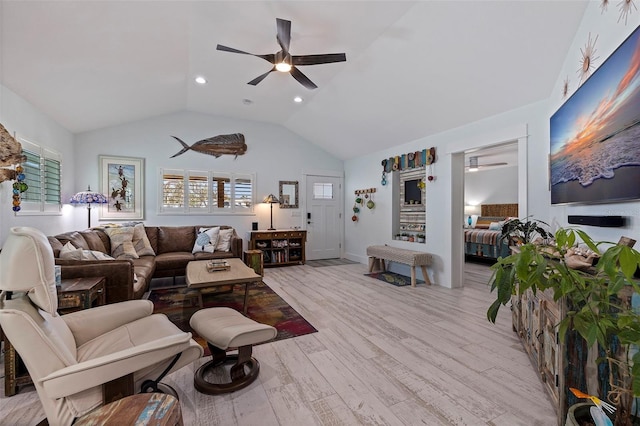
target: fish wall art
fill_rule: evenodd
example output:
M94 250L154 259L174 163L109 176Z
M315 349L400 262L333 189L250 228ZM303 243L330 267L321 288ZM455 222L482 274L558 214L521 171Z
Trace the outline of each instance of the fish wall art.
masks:
M220 135L205 139L199 141L190 146L176 136L171 136L175 139L183 146L183 149L171 157L172 158L179 156L189 150L213 156L217 158L223 155L233 155L237 158L238 155L242 155L246 152L247 148L243 134L239 133L235 133L233 134Z

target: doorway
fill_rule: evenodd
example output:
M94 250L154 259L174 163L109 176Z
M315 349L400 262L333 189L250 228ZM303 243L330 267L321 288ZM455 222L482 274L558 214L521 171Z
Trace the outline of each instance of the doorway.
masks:
M527 154L527 135L526 126L518 126L497 132L498 137L488 135L464 142L450 151L452 164L451 172L452 188L460 188L452 193L451 204L451 214L452 218L450 234L451 238L451 268L450 272L452 287L462 286L465 267L463 222L464 218L464 200L465 168L468 168L468 157L465 163L465 154L475 151L501 145L512 142L517 144L517 176L518 188L517 192L518 204L518 217L525 217L528 211L527 178L528 173Z
M335 176L306 175L306 188L305 217L307 233L306 260L312 260L341 258L342 221L342 178Z

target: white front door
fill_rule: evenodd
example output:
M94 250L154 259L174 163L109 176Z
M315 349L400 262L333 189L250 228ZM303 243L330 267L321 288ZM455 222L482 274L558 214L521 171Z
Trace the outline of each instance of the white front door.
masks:
M340 200L342 199L341 178L333 176L306 175L306 210L305 215L307 234L306 259L313 260L337 258L341 258L341 229L342 217Z

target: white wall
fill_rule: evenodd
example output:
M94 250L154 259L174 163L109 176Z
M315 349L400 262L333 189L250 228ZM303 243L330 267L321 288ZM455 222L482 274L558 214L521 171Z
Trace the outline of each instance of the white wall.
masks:
M0 121L10 133L46 147L56 150L62 154L62 192L63 200L68 200L76 191L76 186L74 182L75 168L75 157L73 149L73 135L49 117L43 114L31 104L6 87L0 85ZM30 226L38 228L44 231L49 235L55 234L74 227L73 207L66 205L63 210L62 214L45 216L34 216L21 213L15 214L12 209L12 181L0 183L0 247L2 246L10 228L14 226Z
M630 224L624 228L583 227L596 239L615 241L623 234L637 239L640 233L640 202L579 206L551 206L548 185L549 118L562 103L562 83L568 75L572 81L570 92L574 91L579 78L576 73L580 63L580 53L587 41L590 32L594 38L598 33L597 52L600 65L637 26L639 21L638 14L633 12L628 25L616 22L618 18L617 8L610 6L608 12L601 14L600 3L591 1L549 99L529 105L445 132L356 158L345 162L347 206L355 188L376 186L380 189L376 195L376 211L370 215L361 214L359 222L353 224L348 217L345 222L345 249L347 257L366 263L366 246L372 244L386 244L427 251L434 255L435 263L430 270L433 282L446 287L457 287L461 285L461 271L453 269L452 257L461 255L452 242L462 220L462 211L452 211L452 202L460 191L460 179L452 174L454 169L459 174L459 153L468 149L497 144L516 139L527 140L526 165L527 191L526 207L519 216L531 215L557 226L567 226L567 214L598 215L622 215L630 218ZM438 179L427 184L427 242L425 246L392 240L391 206L393 201L390 187L380 187L381 159L425 148L435 146L438 151L434 172ZM407 273L407 269L393 265L400 273Z
M159 168L170 168L256 174L257 201L259 202L270 193L278 194L280 180L299 181L300 209L280 209L276 204L273 208L273 220L275 228L303 227L302 213L304 198L304 188L302 184L302 172L317 169L328 170L342 173L344 163L302 138L280 126L251 121L231 119L192 112L180 112L76 135L77 171L78 183L85 187L89 183L94 189L99 187L98 155L124 156L145 158L145 223L153 225L208 224L221 224L234 226L242 237L246 239L244 232L251 230L251 222L259 221L259 229L268 229L270 220L269 205L259 203L255 207L255 215L195 215L183 216L158 214ZM189 145L206 138L227 133L243 133L248 147L246 154L237 157L226 155L216 158L212 156L190 151L174 158L169 158L183 148L171 135L177 136ZM92 223L99 223L97 214Z
M518 170L517 166L511 166L465 173L465 181L464 196L465 204L478 205L485 204L518 203Z

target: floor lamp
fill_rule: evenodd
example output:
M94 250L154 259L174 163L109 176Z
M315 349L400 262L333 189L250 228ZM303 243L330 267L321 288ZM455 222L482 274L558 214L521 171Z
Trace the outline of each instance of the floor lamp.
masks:
M89 185L87 191L77 192L70 200L70 204L86 204L88 212L88 228L91 228L91 203L104 204L109 202L106 196L98 192L92 191Z
M271 221L270 228L267 230L276 230L273 226L273 204L280 203L278 197L273 194L269 194L263 201L263 203L268 203L270 204L271 214Z

